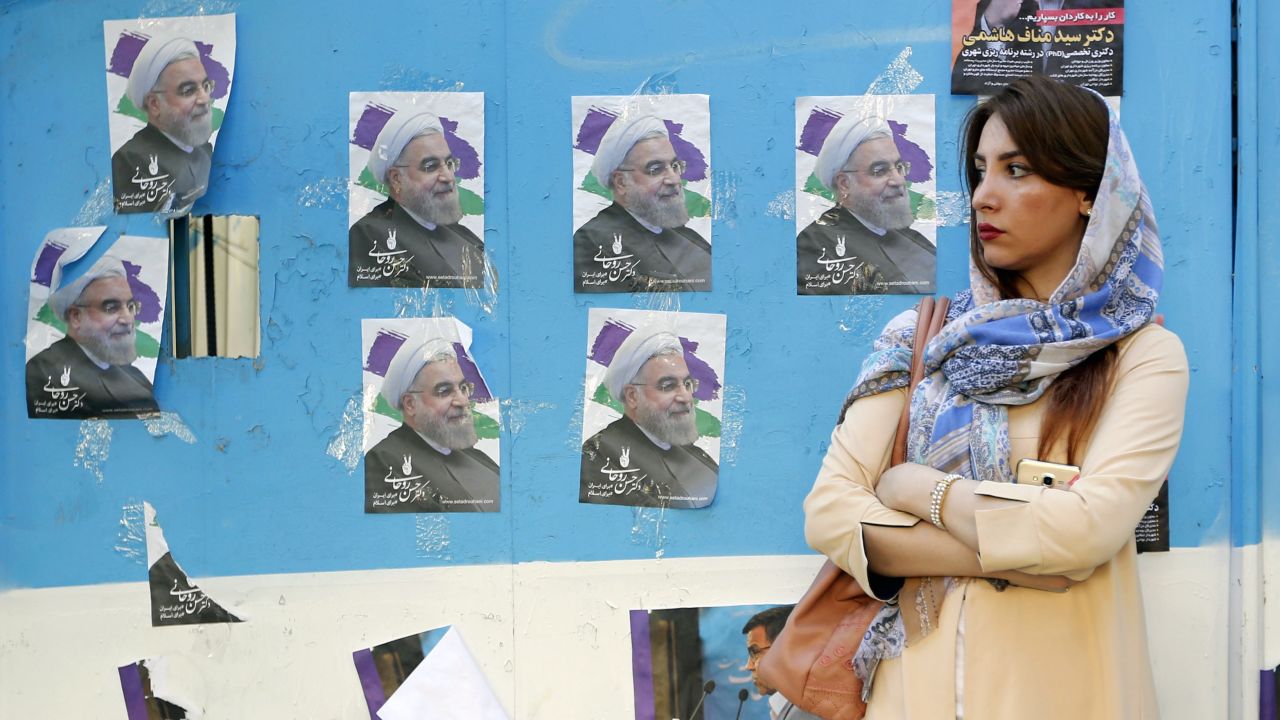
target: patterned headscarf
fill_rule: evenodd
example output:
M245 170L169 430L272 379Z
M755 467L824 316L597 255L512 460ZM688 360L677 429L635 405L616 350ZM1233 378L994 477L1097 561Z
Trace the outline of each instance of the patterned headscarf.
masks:
M1046 302L1032 299L1000 299L1000 293L971 262L971 290L957 294L942 329L925 349L925 376L910 398L911 419L906 460L981 481L1014 482L1009 462L1008 407L1029 404L1040 398L1058 376L1097 351L1141 329L1152 320L1163 279L1163 256L1154 214L1118 118L1111 111L1106 165L1074 267ZM868 693L872 673L880 658L897 656L908 639L901 613L920 613L906 625L919 628L921 637L932 629L939 603L923 596L937 592L931 578L922 583L908 583L898 604L887 605L876 618L853 661ZM865 361L849 400L908 385L916 312L910 309L890 321ZM955 585L952 578L942 579L944 593Z

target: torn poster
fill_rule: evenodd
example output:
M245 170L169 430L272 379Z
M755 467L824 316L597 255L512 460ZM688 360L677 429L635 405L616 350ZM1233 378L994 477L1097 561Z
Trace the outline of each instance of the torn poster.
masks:
M583 503L672 508L698 508L710 505L717 491L725 349L726 315L713 314L593 308L589 311L579 501Z
M209 623L238 622L242 620L224 609L205 594L196 584L191 581L173 557L168 547L152 506L144 501L144 518L146 533L152 618L153 627Z
M25 376L28 417L62 419L133 418L159 412L153 389L168 287L168 243L167 239L123 235L94 257L85 257L103 235L104 227L58 229L48 233L34 256L30 279Z
M369 513L414 512L498 512L500 508L499 455L499 402L488 387L471 352L472 332L469 326L451 317L436 318L366 319L362 321L364 422L365 511Z
M483 673L466 647L458 631L449 625L353 652L353 659L372 720L415 720L428 717L438 720L507 720L507 715L493 693Z
M758 663L783 627L793 605L744 605L734 606L630 611L635 720L663 720L667 718L740 718L744 720L769 720L774 717L791 717L792 706L757 675Z
M119 667L118 672L124 697L128 720L201 720L204 716L203 703L199 695L204 690L199 677L189 665L184 663L175 663L173 658L152 658Z
M574 290L585 293L692 291L711 291L711 169L710 118L708 95L596 96L572 98L573 164Z
M869 95L797 98L796 106L796 292L800 295L907 294L934 293L936 272L936 196L934 96L930 95Z
M107 90L114 203L116 213L161 213L171 217L188 213L195 201L207 192L214 146L227 109L235 67L235 14L104 21Z
M1042 74L1064 82L1092 88L1104 96L1120 96L1123 90L1124 0L952 0L952 94L991 95L1013 80L1033 74Z
M405 287L480 288L484 279L484 93L379 92L350 94L349 186L349 285L353 287Z

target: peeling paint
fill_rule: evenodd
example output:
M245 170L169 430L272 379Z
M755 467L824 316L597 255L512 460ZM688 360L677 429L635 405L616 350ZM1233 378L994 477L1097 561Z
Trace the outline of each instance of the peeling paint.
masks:
M380 82L379 89L386 90L402 90L448 92L460 92L464 90L464 83L460 81L452 81L441 78L419 68L402 65L395 65L390 67L389 71Z
M794 189L781 192L769 202L764 213L768 216L788 220L795 220L796 196Z
M720 466L732 465L736 462L741 434L746 411L747 395L745 389L735 385L724 385L722 392L723 401L722 410L720 445Z
M106 220L113 212L113 199L110 189L110 182L108 178L103 178L94 189L69 224L74 227L84 227L105 224Z
M139 15L140 18L155 17L167 17L222 14L235 12L239 3L226 0L151 0L143 8Z
M841 331L865 340L868 344L878 337L882 328L879 318L885 302L884 297L876 295L868 296L855 296L849 297L845 304L841 318L838 322L838 327Z
M908 94L912 92L924 81L924 77L910 64L909 59L912 53L912 48L907 45L880 75L873 80L868 88L866 94Z
M713 221L726 223L730 228L736 228L738 216L736 200L738 189L738 175L734 173L725 171L712 171L712 202L711 217Z
M946 227L967 225L970 217L970 206L964 193L956 191L938 191L937 196L937 225Z
M452 560L450 533L450 526L448 518L442 514L417 514L415 518L415 540L418 557L446 560Z
M323 178L302 188L299 192L297 198L297 204L304 207L339 210L346 208L347 188L347 178L334 176Z
M188 444L194 444L198 439L177 413L168 411L163 411L156 415L146 416L142 418L144 424L148 432L154 437L160 438L169 435L173 435Z
M82 467L94 475L100 485L103 481L102 466L109 457L112 435L112 428L106 420L85 420L80 423L79 435L73 461L73 467Z
M145 565L146 547L144 520L144 511L142 503L132 502L123 506L117 533L117 540L113 550L131 563L141 566Z
M581 642L588 643L593 650L599 650L599 628L593 623L587 622L577 626L577 636Z
M508 430L512 436L518 436L522 431L527 421L533 416L544 411L557 409L558 405L548 402L538 402L513 399L505 399L500 403L504 410L504 421L501 425L502 430Z
M660 559L664 556L667 539L665 532L666 522L666 508L643 508L635 507L633 511L633 525L631 529L631 544L651 547L655 549L655 558Z
M327 454L336 459L347 468L349 475L355 470L361 460L363 439L363 415L361 407L361 393L358 392L349 398L344 408L338 430L329 443L326 450Z

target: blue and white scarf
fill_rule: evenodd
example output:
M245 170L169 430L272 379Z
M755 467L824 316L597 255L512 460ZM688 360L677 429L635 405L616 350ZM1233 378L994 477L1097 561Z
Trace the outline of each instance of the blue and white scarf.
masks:
M1163 279L1163 256L1154 214L1127 141L1114 113L1110 113L1110 131L1105 169L1074 267L1046 302L1032 299L999 300L999 291L970 263L971 290L957 294L947 315L947 323L925 349L925 376L911 396L911 418L906 460L980 481L1014 482L1009 460L1008 406L1030 404L1041 397L1055 378L1097 351L1151 323ZM908 386L916 315L914 308L891 319L864 363L849 400ZM901 597L900 603L886 605L871 625L854 659L854 668L864 682L864 696L879 659L899 656L907 640L900 606L922 614L942 603L930 597ZM944 594L955 585L953 578L942 579ZM917 594L937 592L928 581ZM923 637L933 626L927 620L920 624Z

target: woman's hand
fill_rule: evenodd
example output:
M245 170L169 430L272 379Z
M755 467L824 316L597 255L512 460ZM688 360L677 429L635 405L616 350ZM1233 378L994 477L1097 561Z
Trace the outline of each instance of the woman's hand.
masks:
M1014 570L1009 570L990 574L992 578L1007 580L1010 584L1020 587L1058 593L1063 593L1079 582L1065 576L1057 575L1035 575Z

